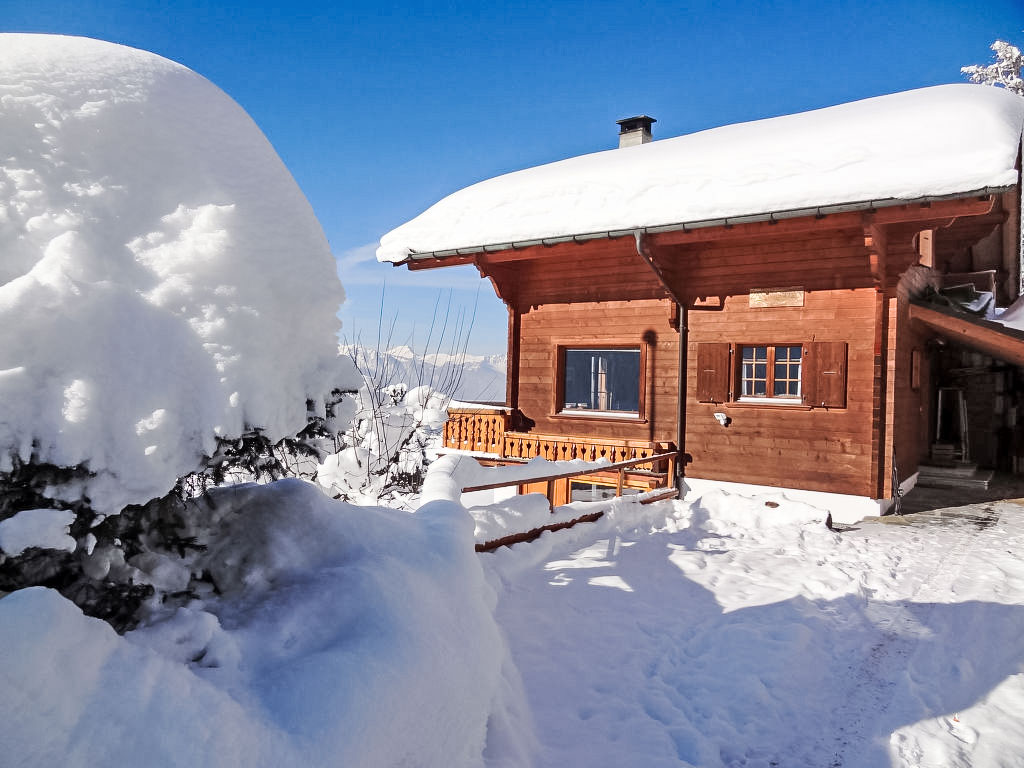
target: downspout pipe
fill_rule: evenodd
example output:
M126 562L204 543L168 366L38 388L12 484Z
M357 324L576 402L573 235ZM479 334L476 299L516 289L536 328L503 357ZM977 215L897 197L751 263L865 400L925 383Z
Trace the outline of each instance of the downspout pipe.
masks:
M678 454L674 482L682 498L685 455L687 374L688 332L688 314L686 304L681 295L674 290L663 270L648 247L647 234L641 230L633 230L636 252L649 266L676 305L677 311L679 339L678 368L678 409L676 442Z
M677 302L677 310L679 338L678 371L678 397L677 442L678 457L676 463L676 471L675 484L681 500L685 492L684 485L686 455L685 450L687 399L688 340L688 310L685 304Z

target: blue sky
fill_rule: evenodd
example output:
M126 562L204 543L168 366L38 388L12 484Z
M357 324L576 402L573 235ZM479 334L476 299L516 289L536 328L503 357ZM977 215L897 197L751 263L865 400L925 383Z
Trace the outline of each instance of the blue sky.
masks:
M664 138L729 123L795 112L906 89L962 80L959 67L990 62L989 44L997 37L1024 44L1024 2L1018 0L752 3L706 0L695 2L413 2L307 3L171 0L0 0L2 30L86 35L150 50L185 64L219 85L250 113L274 145L314 207L334 251L349 298L341 313L347 336L376 337L383 282L386 319L397 315L395 342L423 344L436 302L476 316L469 350L490 353L505 351L506 312L487 283L466 269L414 273L373 262L378 237L459 188L500 173L615 146L618 119L642 112L656 117L655 138Z

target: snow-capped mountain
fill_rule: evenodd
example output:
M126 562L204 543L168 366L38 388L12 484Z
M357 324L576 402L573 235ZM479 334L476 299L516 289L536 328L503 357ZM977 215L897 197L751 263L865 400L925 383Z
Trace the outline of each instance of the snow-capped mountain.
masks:
M356 358L359 369L377 381L379 386L405 384L409 389L426 384L457 400L480 402L501 402L505 398L507 355L478 355L441 352L422 354L405 345L393 347L383 352L364 346L350 344L341 346L341 353Z

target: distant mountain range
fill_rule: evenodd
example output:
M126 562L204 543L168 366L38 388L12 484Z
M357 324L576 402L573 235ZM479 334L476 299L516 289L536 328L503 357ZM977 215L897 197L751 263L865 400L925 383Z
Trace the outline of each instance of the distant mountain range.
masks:
M504 402L506 389L506 355L484 355L435 353L421 354L406 346L398 346L379 353L374 349L352 345L343 345L339 348L343 354L356 355L360 362L359 367L372 376L382 385L404 384L410 389L419 386L428 385L458 400L478 402Z

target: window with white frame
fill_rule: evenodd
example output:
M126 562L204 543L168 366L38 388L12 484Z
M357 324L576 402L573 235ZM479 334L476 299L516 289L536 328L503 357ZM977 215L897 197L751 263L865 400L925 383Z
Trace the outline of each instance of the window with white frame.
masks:
M801 399L802 361L802 345L752 345L741 347L740 386L740 399L758 399L763 398L785 400L797 400Z

